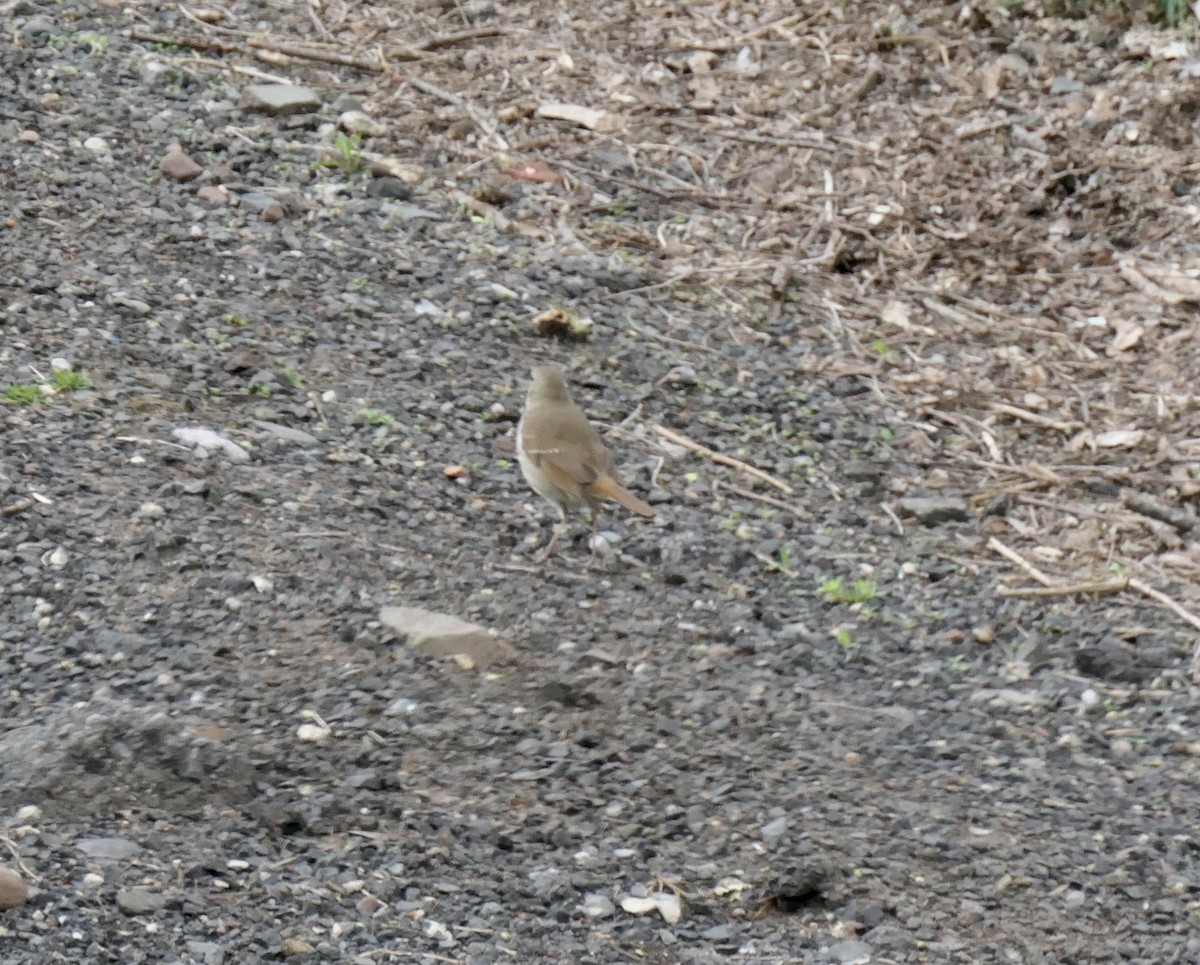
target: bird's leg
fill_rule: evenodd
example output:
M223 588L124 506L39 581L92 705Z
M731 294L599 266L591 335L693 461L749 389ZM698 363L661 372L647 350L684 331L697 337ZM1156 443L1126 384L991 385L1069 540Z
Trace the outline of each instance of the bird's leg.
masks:
M591 514L591 535L589 539L589 557L587 565L588 569L594 568L600 558L597 547L598 531L598 513L593 510Z
M569 523L567 519L566 513L562 506L556 506L560 517L558 522L553 525L552 530L552 537L545 547L537 557L537 562L544 562L552 555L560 537L569 527Z

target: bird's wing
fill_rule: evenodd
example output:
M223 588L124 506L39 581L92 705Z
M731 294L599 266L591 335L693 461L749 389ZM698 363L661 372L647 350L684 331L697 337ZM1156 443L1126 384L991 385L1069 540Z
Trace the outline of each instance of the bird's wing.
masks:
M573 491L590 484L601 474L613 475L612 460L597 432L580 412L565 411L549 417L527 423L522 439L525 452L557 487ZM556 441L564 438L572 438L583 443L569 448L561 447Z

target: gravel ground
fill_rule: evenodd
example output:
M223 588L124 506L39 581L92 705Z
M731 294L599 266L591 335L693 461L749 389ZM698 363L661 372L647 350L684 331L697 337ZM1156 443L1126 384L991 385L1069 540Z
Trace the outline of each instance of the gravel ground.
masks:
M197 74L147 71L147 48L122 37L120 11L88 3L5 5L1 51L0 380L19 387L57 378L63 390L29 405L13 392L0 408L0 722L0 817L8 859L30 887L26 902L0 916L0 960L7 962L746 962L1168 963L1200 961L1196 697L1184 676L1192 642L1160 610L1083 598L1031 601L995 596L987 523L923 453L910 420L864 377L797 371L821 334L810 320L783 313L764 339L725 326L703 299L676 305L695 342L646 335L659 276L551 248L472 218L436 187L436 156L413 155L431 174L413 189L313 164L334 104L287 119L244 114L232 89ZM628 483L659 510L654 523L606 516L612 552L590 572L583 525L547 565L535 560L552 520L518 473L511 440L530 365L551 362L569 371L579 401L610 434ZM378 619L387 605L420 606L499 630L512 649L479 669L414 649ZM796 489L794 498L662 442L654 423L763 469ZM595 322L583 342L544 339L531 319L560 304ZM209 172L183 184L160 174L159 163L175 140ZM206 428L237 445L205 456L175 432ZM879 509L892 496L933 497L900 520ZM70 392L63 361L90 383Z

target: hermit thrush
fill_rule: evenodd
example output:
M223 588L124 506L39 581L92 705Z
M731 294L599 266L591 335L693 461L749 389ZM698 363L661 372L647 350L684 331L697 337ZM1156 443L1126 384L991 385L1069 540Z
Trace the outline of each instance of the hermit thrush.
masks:
M654 517L654 509L619 485L614 459L581 409L573 402L562 374L552 367L535 367L524 410L517 429L517 449L521 470L529 485L558 509L561 522L565 526L567 510L586 506L589 511L594 535L597 528L597 511L601 499L612 499L639 516ZM560 533L557 526L554 535L540 557L545 560L552 552Z

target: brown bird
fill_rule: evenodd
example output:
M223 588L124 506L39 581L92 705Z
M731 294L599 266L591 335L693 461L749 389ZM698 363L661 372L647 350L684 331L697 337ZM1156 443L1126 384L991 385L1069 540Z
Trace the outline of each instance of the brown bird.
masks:
M620 485L612 456L582 410L573 402L562 374L552 367L535 367L524 410L517 429L517 449L521 470L529 485L558 509L562 528L567 524L567 510L588 507L594 537L597 529L597 513L601 498L614 500L632 512L650 519L656 514L650 506ZM554 535L540 557L543 561L551 554L560 534L560 527L556 526Z

